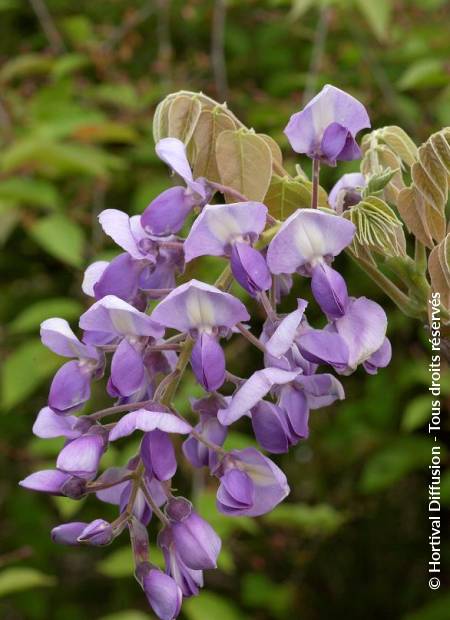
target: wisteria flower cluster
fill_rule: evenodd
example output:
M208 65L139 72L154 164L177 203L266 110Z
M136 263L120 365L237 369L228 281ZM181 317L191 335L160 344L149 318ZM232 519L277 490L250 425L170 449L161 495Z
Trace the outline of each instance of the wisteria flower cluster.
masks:
M183 456L196 468L206 467L218 481L217 509L226 515L255 517L269 512L290 493L285 473L264 453L282 454L309 436L309 413L344 398L344 388L336 376L352 374L361 364L371 374L390 363L391 349L386 336L387 319L381 306L364 297L352 298L343 277L334 269L333 260L352 242L356 227L336 211L342 190L358 191L361 178L344 179L330 196L330 210L317 209L318 174L315 175L311 209L298 209L284 223L273 219L264 203L243 198L234 203L216 204L217 184L193 176L183 141L170 137L159 140L155 148L158 155L185 183L165 191L151 203L140 217L109 208L99 215L100 225L123 251L110 262L96 262L86 270L82 290L96 301L79 319L80 339L64 319L50 318L41 325L42 343L68 360L52 379L47 405L39 412L32 431L40 438L65 437L65 443L57 458L55 469L35 472L20 483L26 489L78 499L95 494L100 501L117 505L117 518L111 523L101 519L60 524L51 531L54 542L70 545L107 545L127 529L131 542L137 579L160 620L173 620L179 613L183 598L198 594L203 584L203 570L216 568L221 539L187 499L176 495L172 481L178 468L172 437L183 435ZM293 115L285 131L294 150L312 157L317 173L319 161L331 165L360 156L355 134L370 123L362 103L329 85L300 112ZM228 373L222 344L230 338L244 338L261 352L262 367L245 379ZM312 327L306 317L307 302L299 297L295 310L282 316L277 306L295 284L296 275L310 282L312 295L325 316L325 327ZM225 257L229 264L214 286L194 279L180 284L185 264L205 256ZM206 395L192 403L194 422L183 418L173 405L175 392L188 364ZM140 452L122 467L110 467L98 474L101 460L110 443L140 432ZM227 451L223 448L229 426L246 415L262 451L252 448ZM262 306L266 319L261 333L255 336L250 325L251 317L244 303L228 292L233 280ZM76 415L90 399L91 383L107 375L106 391L114 403L104 410ZM165 557L165 572L151 563L147 525L153 517L161 522L157 542ZM192 211L197 215L185 239L179 235ZM225 383L234 390L230 397L220 393ZM221 192L233 196L231 188L221 187Z

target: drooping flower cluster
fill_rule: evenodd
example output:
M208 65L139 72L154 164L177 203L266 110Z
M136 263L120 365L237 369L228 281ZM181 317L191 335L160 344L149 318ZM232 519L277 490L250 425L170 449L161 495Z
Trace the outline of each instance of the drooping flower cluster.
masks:
M267 248L256 248L263 232L274 224L264 203L247 201L219 205L212 202L216 188L205 179L194 179L181 141L168 137L157 143L156 152L184 181L185 185L167 190L154 200L139 218L110 208L99 215L101 227L125 251L110 262L96 262L86 270L82 290L96 300L80 318L81 341L63 319L48 319L41 326L42 341L50 350L70 359L57 371L50 388L48 405L39 412L32 431L40 438L62 437L66 440L53 469L33 473L20 483L28 489L78 499L94 493L100 501L117 506L118 516L111 524L99 517L90 523L74 522L60 525L51 530L54 542L72 545L106 545L127 529L131 538L137 578L158 618L171 620L178 615L183 597L195 596L203 585L203 570L215 568L222 541L186 498L174 495L172 480L178 470L173 441L178 434L184 436L183 454L194 468L206 467L218 479L217 509L227 515L259 516L271 510L290 493L285 473L269 458L253 447L228 451L223 448L229 426L242 417L249 417L258 444L268 453L280 454L309 436L309 412L345 398L341 381L321 367L346 376L362 365L369 374L388 364L392 350L386 336L386 315L380 306L368 299L350 297L344 278L332 266L334 258L353 241L354 225L331 211L300 209L277 227ZM332 164L359 155L354 135L369 122L363 106L338 89L328 86L303 111L293 116L285 132L296 150ZM227 372L222 340L236 337L245 338L262 352L262 367L243 379ZM279 314L277 304L293 283L294 273L310 280L312 295L325 316L326 326L318 329L309 324L305 315L307 302L299 297L296 309L285 315ZM230 265L215 286L194 279L177 285L177 276L183 273L184 264L204 256L222 256ZM206 395L192 404L193 421L184 419L173 405L173 397L188 363ZM140 431L140 451L125 465L101 470L101 459L110 443ZM233 279L262 306L267 317L259 337L245 324L252 320L244 303L228 292ZM99 380L107 373L106 392L115 402L106 409L76 416L89 400L91 382ZM165 573L151 563L147 526L153 517L162 522L157 541L165 557ZM201 210L184 239L178 236L193 209ZM231 397L219 392L226 382L235 387ZM329 200L333 207L339 188Z

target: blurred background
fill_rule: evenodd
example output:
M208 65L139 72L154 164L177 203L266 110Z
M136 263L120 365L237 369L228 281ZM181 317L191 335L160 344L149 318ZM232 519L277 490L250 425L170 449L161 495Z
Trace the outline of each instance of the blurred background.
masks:
M167 171L154 155L151 127L154 107L166 94L179 89L201 91L227 104L245 124L273 136L283 146L288 168L296 164L281 133L289 117L328 81L352 93L366 104L374 127L398 123L419 143L450 121L450 6L446 0L102 0L0 0L0 334L1 370L0 465L0 619L5 620L145 620L153 617L133 576L126 536L105 549L59 549L50 542L49 529L62 521L114 516L107 505L36 495L20 489L16 483L32 471L50 465L61 445L59 441L32 439L31 429L36 413L46 402L49 380L61 361L39 344L39 322L50 316L62 316L74 324L87 303L79 291L83 270L93 259L113 257L115 252L97 224L96 215L107 206L138 214L170 182ZM180 491L191 495L225 540L219 570L208 573L204 592L183 606L183 620L326 620L330 619L449 620L450 595L445 593L445 577L440 592L428 590L429 530L426 509L430 447L425 429L429 413L427 336L421 325L402 316L351 260L343 257L337 267L345 273L352 294L372 296L387 309L394 354L391 366L372 378L361 370L344 380L348 400L313 414L310 439L277 460L287 473L292 489L288 502L259 520L220 518L214 507L214 482L181 466L177 481ZM236 338L226 351L230 371L248 375L254 360ZM122 445L106 454L104 465L124 463L136 446ZM233 433L228 444L239 448L252 441L245 421ZM189 397L198 393L188 375L178 398L178 406L187 413ZM321 182L328 190L341 173L355 169L354 164L324 171ZM442 477L442 503L450 504L450 475ZM205 262L203 277L212 280L220 265ZM443 541L443 575L449 575L448 542ZM101 386L97 386L92 407L105 404ZM450 379L442 379L448 403Z

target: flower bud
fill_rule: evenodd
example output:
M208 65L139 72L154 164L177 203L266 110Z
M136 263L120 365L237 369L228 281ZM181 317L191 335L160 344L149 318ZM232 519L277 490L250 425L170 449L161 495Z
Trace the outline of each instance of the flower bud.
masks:
M151 566L148 562L137 568L137 573L141 576L143 589L154 612L160 620L172 620L177 617L181 609L182 597L182 593L180 588L174 579L160 570Z
M108 544L114 539L113 529L110 523L101 519L96 519L85 527L78 537L78 542L85 543L95 546L103 546Z
M61 493L65 496L70 498L76 500L80 499L86 495L86 480L79 478L75 476L71 476L64 483L61 488Z
M67 545L76 546L80 544L78 540L79 537L88 524L84 522L69 522L71 523L62 524L56 527L51 530L51 535L52 541L58 544L62 544Z
M211 525L199 516L196 512L192 511L190 515L181 522L172 523L170 527L172 532L174 544L180 557L187 567L198 570L216 568L217 564L217 559L221 546L221 540Z

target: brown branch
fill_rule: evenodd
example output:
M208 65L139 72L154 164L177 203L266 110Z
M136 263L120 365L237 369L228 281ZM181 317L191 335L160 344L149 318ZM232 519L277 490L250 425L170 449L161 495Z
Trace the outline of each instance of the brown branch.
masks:
M29 0L33 10L44 32L53 52L58 53L65 51L65 45L61 35L56 27L55 23L46 5L44 0Z

